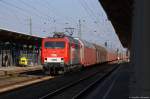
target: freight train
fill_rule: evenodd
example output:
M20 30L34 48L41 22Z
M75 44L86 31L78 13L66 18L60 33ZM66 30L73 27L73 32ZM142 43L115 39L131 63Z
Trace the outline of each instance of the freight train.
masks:
M43 66L43 70L47 73L51 75L56 74L64 73L71 70L75 68L86 67L92 66L95 64L103 63L106 62L118 60L117 59L118 56L116 52L110 51L109 51L105 48L99 45L88 42L84 40L78 38L74 38L61 33L57 33L59 34L54 34L53 37L49 37L45 38L42 39L41 58Z

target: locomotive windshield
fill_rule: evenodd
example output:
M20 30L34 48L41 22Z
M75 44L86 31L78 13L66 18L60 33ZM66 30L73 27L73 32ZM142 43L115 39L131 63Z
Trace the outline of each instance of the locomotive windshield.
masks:
M45 42L45 48L54 48L52 49L59 48L64 48L65 46L65 42L60 41L62 42L60 42L56 41L58 42L54 41L56 42L52 41L47 41L49 42Z

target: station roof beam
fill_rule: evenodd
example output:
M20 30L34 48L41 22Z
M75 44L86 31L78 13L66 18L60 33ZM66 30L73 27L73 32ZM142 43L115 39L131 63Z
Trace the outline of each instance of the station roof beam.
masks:
M99 0L100 3L104 9L107 14L109 21L110 19L112 23L120 40L123 46L129 48L130 50L131 44L132 28L132 24L133 8L133 0Z

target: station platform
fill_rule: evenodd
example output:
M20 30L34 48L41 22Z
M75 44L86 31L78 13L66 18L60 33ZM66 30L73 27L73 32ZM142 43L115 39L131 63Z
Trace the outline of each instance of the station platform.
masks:
M0 76L3 76L16 74L28 72L32 71L41 70L42 70L42 66L40 65L36 65L32 66L28 66L24 67L18 66L14 66L4 67L0 67Z
M117 73L115 74L114 75L113 79L111 79L111 83L107 91L106 90L105 98L108 99L127 99L131 97L130 95L130 91L131 83L130 84L131 80L131 75L132 77L131 72L131 67L129 66L132 66L128 63L124 63L122 64L121 65L121 66Z
M121 63L119 68L118 68L116 72L115 72L107 79L99 86L96 86L98 87L94 89L91 94L90 93L87 99L128 99L133 96L130 96L130 92L132 87L130 86L132 86L131 83L131 75L132 77L131 67L130 63Z

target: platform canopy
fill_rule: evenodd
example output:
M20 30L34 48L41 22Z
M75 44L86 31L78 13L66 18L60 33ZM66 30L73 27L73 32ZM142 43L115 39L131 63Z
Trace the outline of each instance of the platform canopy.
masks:
M131 46L132 34L132 21L134 6L134 0L99 0L100 3L104 9L107 14L108 18L112 23L112 25L113 25L118 36L123 46L129 48L129 50Z
M25 34L20 33L7 30L1 29L0 30L0 42L14 43L19 44L33 45L37 45L37 43L39 47L41 44L41 39L43 38L39 37L33 36Z

